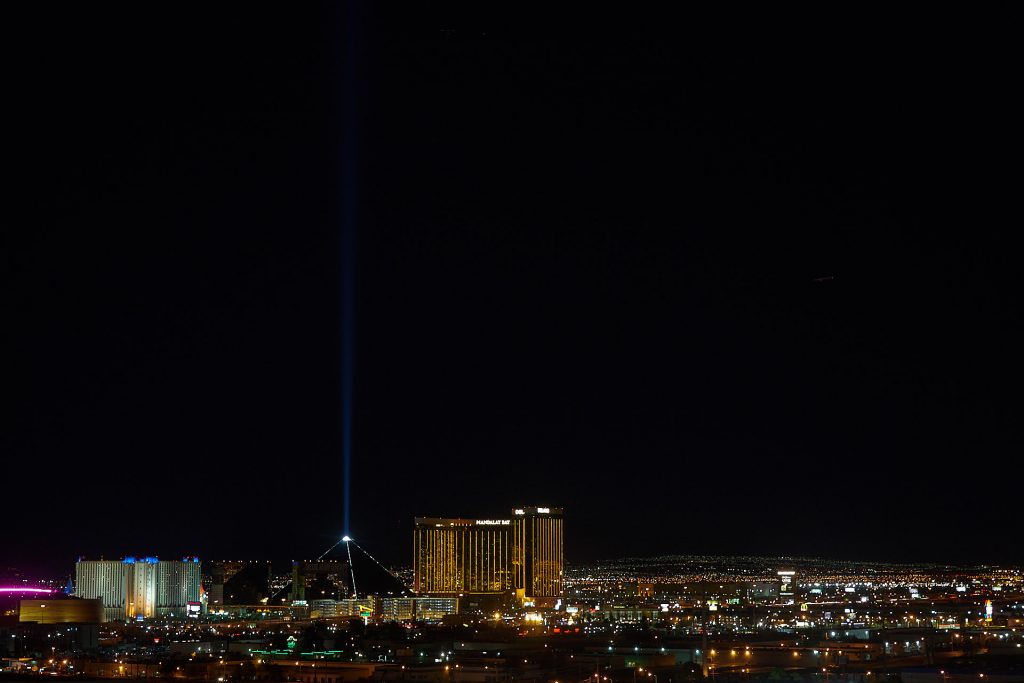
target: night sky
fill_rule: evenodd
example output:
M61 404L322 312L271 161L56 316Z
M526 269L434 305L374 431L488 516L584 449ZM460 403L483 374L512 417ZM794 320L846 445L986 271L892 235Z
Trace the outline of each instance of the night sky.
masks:
M817 19L818 31L762 30L757 21L625 17L602 28L557 28L545 19L325 5L93 5L5 8L4 394L4 563L67 572L78 555L146 554L266 558L316 557L337 539L342 527L342 215L356 209L352 535L383 561L409 564L413 515L497 517L524 503L565 507L569 560L669 553L802 554L854 559L1024 562L1021 539L1021 313L1019 252L1021 143L1014 60L997 16L980 23Z

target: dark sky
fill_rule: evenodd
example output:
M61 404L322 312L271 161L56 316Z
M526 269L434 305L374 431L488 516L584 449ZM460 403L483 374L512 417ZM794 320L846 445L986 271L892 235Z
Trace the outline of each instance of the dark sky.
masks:
M1013 58L1000 18L896 21L893 17L819 18L813 31L762 25L759 18L620 17L602 28L556 28L548 19L402 12L398 6L102 5L3 9L5 63L4 340L4 562L68 571L75 556L130 553L275 558L318 555L341 530L341 218L356 206L356 341L352 534L383 561L408 562L413 515L499 516L519 504L564 505L570 560L665 553L808 554L881 560L1024 561L1020 540L1022 331L1018 249L1021 144ZM355 185L345 184L345 160L355 163Z

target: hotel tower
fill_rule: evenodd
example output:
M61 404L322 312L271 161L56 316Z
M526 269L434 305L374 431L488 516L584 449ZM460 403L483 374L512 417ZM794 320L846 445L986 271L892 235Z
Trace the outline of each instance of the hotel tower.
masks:
M414 540L414 590L421 595L450 597L514 595L518 604L526 606L553 606L563 596L563 514L560 508L525 507L514 509L511 518L494 519L415 517Z

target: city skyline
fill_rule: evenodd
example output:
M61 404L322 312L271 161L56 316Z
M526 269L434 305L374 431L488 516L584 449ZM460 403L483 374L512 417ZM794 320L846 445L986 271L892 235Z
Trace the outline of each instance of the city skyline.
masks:
M887 569L898 571L904 568L941 568L953 571L960 570L998 569L1021 570L1023 566L1017 563L988 561L960 562L936 560L897 560L867 557L841 556L744 554L703 554L684 552L643 555L610 555L586 559L566 557L564 562L567 570L577 571L638 563L637 567L655 567L657 572L668 572L670 568L703 563L728 565L735 563L755 562L765 566L784 566L810 564L844 566L860 570ZM16 576L24 578L7 580L11 585L0 588L0 592L37 591L59 593L59 589L45 589L34 586L43 581L65 581L74 575L75 562L83 560L121 562L134 557L118 552L109 552L100 557L81 556L53 564L33 562L9 563L0 569L0 576ZM308 556L286 557L250 555L246 556L226 557L213 555L200 558L193 556L185 558L190 560L194 558L203 563L222 562L265 563L272 567L292 566L294 562L316 561L318 553L312 552ZM387 571L407 572L413 577L414 559L407 558L381 567ZM377 557L368 555L358 562L371 566ZM176 556L159 554L152 557L161 561L168 561Z
M78 596L51 587L0 588L1 675L212 681L294 681L323 683L323 678L471 683L487 680L659 681L687 683L722 680L874 683L899 679L932 683L969 683L980 679L1016 683L1023 673L1024 573L1021 568L922 566L856 566L851 563L727 558L676 557L569 568L555 600L541 605L503 580L516 560L481 585L465 568L494 559L495 539L511 539L510 558L523 537L513 526L541 529L540 521L558 522L559 510L514 508L510 519L418 518L421 530L429 531L433 571L440 569L439 592L355 591L355 576L347 582L349 548L334 558L295 563L289 571L274 570L267 562L162 562L151 556L112 561L79 561ZM460 575L473 579L474 585L461 585Z

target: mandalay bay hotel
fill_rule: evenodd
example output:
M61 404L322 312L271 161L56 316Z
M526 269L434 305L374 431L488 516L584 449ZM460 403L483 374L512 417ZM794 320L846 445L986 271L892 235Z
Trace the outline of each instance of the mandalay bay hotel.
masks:
M414 589L419 594L432 597L455 597L464 602L460 609L471 608L487 610L511 607L554 607L563 596L563 512L560 508L525 507L513 509L510 519L476 519L420 517L415 519L414 538Z

